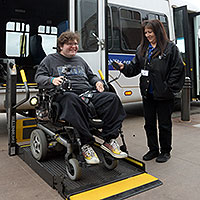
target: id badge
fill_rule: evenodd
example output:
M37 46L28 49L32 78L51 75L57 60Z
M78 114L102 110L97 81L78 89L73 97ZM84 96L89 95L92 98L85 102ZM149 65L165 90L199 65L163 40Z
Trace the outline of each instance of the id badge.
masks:
M141 73L141 75L144 76L148 76L149 75L149 71L147 70L143 70L142 68Z

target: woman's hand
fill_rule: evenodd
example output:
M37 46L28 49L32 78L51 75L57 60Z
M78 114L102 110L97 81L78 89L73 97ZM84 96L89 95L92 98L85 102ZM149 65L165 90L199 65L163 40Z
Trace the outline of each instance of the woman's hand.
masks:
M114 65L113 66L114 69L118 70L122 70L124 68L124 64L120 62L121 63L119 63L115 61L115 63L119 65L119 69L116 69Z
M104 90L104 86L102 82L101 81L97 81L99 82L96 82L96 88L99 92L103 92Z
M52 81L53 85L57 85L56 86L60 85L63 81L63 76L59 76L61 77L56 77L52 79Z
M120 70L123 70L124 68L124 64L120 62L120 63L117 64L120 66Z

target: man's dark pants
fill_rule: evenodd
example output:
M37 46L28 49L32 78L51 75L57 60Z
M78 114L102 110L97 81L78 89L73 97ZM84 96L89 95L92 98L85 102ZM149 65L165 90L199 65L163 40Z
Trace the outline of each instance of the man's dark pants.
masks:
M101 93L97 92L93 93L93 97L90 99L96 111L98 118L102 119L104 123L102 131L102 136L107 143L111 139L117 138L119 135L119 130L122 125L122 121L125 119L126 115L120 100L118 96L114 93L108 92L103 92ZM76 94L72 92L66 92L66 93L57 97L56 100L61 106L62 111L60 117L61 120L65 120L70 123L80 133L81 139L82 144L91 143L94 139L92 135L89 130L90 130L89 123L90 111L88 105Z

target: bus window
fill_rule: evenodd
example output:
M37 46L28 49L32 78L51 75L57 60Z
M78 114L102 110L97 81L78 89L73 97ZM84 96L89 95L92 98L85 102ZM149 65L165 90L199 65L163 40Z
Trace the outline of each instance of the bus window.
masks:
M80 34L80 40L79 47L79 51L97 51L98 49L97 41L95 37L91 34L94 33L98 36L98 28L97 9L97 4L98 6L97 0L76 0L76 15L75 30L79 32Z
M46 54L47 55L51 53L55 53L56 52L57 42L57 27L50 26L46 26L40 25L38 28L38 36L39 34L42 38L42 46Z
M154 14L150 13L149 15L148 13L148 18L149 20L158 19L161 21L165 29L168 36L169 38L169 30L168 26L167 17L163 15Z
M167 18L166 16L159 15L159 18L160 20L163 24L165 29L168 36L169 38L169 30Z
M8 22L6 25L6 55L9 56L20 57L20 52L21 52L23 57L27 57L28 55L29 50L28 48L29 40L29 36L30 26L27 24L26 24L19 22ZM24 42L24 46L22 49L22 53L21 51L22 39ZM23 40L23 36L25 36L24 38Z
M178 10L180 11L174 12L174 16L175 32L176 40L176 44L178 47L184 61L185 63L186 61L186 55L185 42L186 44L184 34L185 33L184 30L184 24L179 22L183 22L184 21L183 10Z
M120 32L119 21L119 17L118 8L113 6L111 8L110 17L110 21L111 19L110 24L108 21L108 30L110 29L113 31L108 31L108 47L111 53L112 52L121 52L120 43ZM110 35L111 34L113 35Z
M159 17L161 22L163 23L167 23L166 18L167 17L163 16L160 15Z
M113 36L113 31L112 33L113 28L112 24L113 26L112 22L111 13L111 10L109 6L107 17L108 15L108 49L110 50L112 48L113 44L112 40Z
M131 51L136 50L136 49L140 42L141 38L141 16L139 12L131 10L124 9L120 9L120 16L121 34L121 45L123 50L127 51Z
M151 13L149 14L148 15L148 19L151 20L155 19L159 19L159 18L157 14L153 14Z

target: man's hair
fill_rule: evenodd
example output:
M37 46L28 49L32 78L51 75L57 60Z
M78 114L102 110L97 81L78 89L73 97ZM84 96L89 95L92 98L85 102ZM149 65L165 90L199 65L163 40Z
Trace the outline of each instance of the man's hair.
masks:
M141 29L142 29L142 37L140 45L140 53L143 57L146 50L148 48L149 42L145 36L145 32L144 34L145 28L152 29L156 37L157 42L157 46L159 50L160 53L163 54L163 52L169 40L167 34L163 25L160 21L160 20L155 19L153 20L147 20L143 21Z
M79 44L80 39L80 35L76 32L75 32L68 31L64 32L58 37L57 42L57 48L59 53L61 51L61 47L65 44L66 44L70 41L74 41L75 39Z

